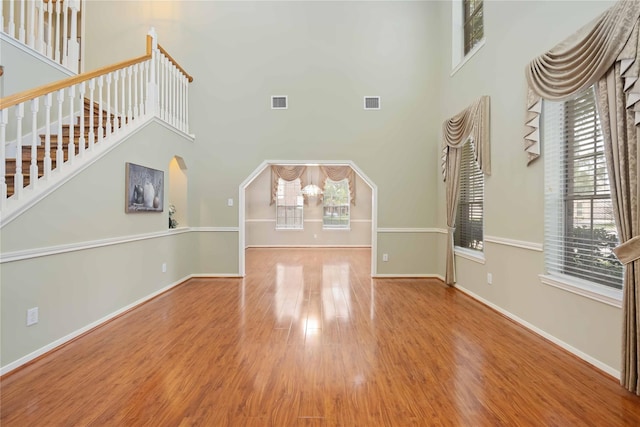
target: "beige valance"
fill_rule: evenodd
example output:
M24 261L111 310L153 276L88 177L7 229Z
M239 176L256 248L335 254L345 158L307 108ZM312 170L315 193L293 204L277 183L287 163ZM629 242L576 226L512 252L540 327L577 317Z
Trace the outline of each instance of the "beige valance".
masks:
M337 182L342 180L347 179L349 188L351 204L355 205L356 197L356 180L355 171L349 166L326 166L322 165L318 168L320 168L321 178L321 183L325 182L327 178L333 181Z
M278 181L280 177L285 181L293 181L299 178L301 182L301 187L304 188L305 184L305 173L308 166L280 165L271 165L271 200L270 205L273 205L276 201L277 197Z
M490 154L489 133L489 124L490 96L483 96L475 101L467 108L443 123L443 131L442 168L443 180L447 181L447 160L450 148L461 148L469 138L472 143L475 155L475 159L481 171L489 176L491 172Z
M638 61L638 22L640 15L640 1L632 0L622 0L563 42L531 61L525 70L528 85L526 122L525 129L525 148L529 164L540 156L540 145L539 122L541 110L541 99L561 101L584 91L598 81L612 66L615 62L620 62L626 96L626 107L635 112L635 124L640 124L640 84L637 79L640 74L640 65Z

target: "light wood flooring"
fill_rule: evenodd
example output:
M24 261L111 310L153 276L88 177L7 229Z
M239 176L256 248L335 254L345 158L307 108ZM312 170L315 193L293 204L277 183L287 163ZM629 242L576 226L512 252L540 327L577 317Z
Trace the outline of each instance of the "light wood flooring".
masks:
M245 279L193 279L1 380L1 426L366 426L595 426L640 425L640 398L622 389L616 381L536 335L437 280L417 279L374 280L370 279L370 253L368 249L248 249Z

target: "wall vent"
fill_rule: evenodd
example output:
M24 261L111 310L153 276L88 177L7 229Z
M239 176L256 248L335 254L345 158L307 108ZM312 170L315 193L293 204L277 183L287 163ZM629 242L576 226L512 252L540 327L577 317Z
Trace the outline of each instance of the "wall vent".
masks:
M288 107L288 97L286 96L271 96L271 108L274 109L287 109Z
M380 97L378 96L365 96L364 99L364 109L367 110L378 110L381 108L380 103Z

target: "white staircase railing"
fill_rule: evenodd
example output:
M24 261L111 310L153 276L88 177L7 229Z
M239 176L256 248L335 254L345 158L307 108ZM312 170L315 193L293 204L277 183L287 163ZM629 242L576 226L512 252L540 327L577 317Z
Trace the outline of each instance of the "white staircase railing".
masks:
M80 73L80 45L78 33L81 16L81 0L1 0L0 5L0 31L26 45L59 64L76 73Z
M91 72L72 77L31 90L0 99L0 228L5 224L71 175L78 172L83 165L96 158L151 117L156 117L188 135L188 85L193 79L157 42L156 33L152 28L147 37L147 51L145 55Z

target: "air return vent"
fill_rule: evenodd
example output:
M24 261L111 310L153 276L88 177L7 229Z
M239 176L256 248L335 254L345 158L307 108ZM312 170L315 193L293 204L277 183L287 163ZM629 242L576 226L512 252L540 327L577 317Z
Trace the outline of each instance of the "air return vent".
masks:
M271 108L274 109L287 109L288 107L288 97L286 96L272 96L271 99Z
M365 96L364 99L364 109L367 110L378 110L381 108L380 105L380 97L378 96Z

